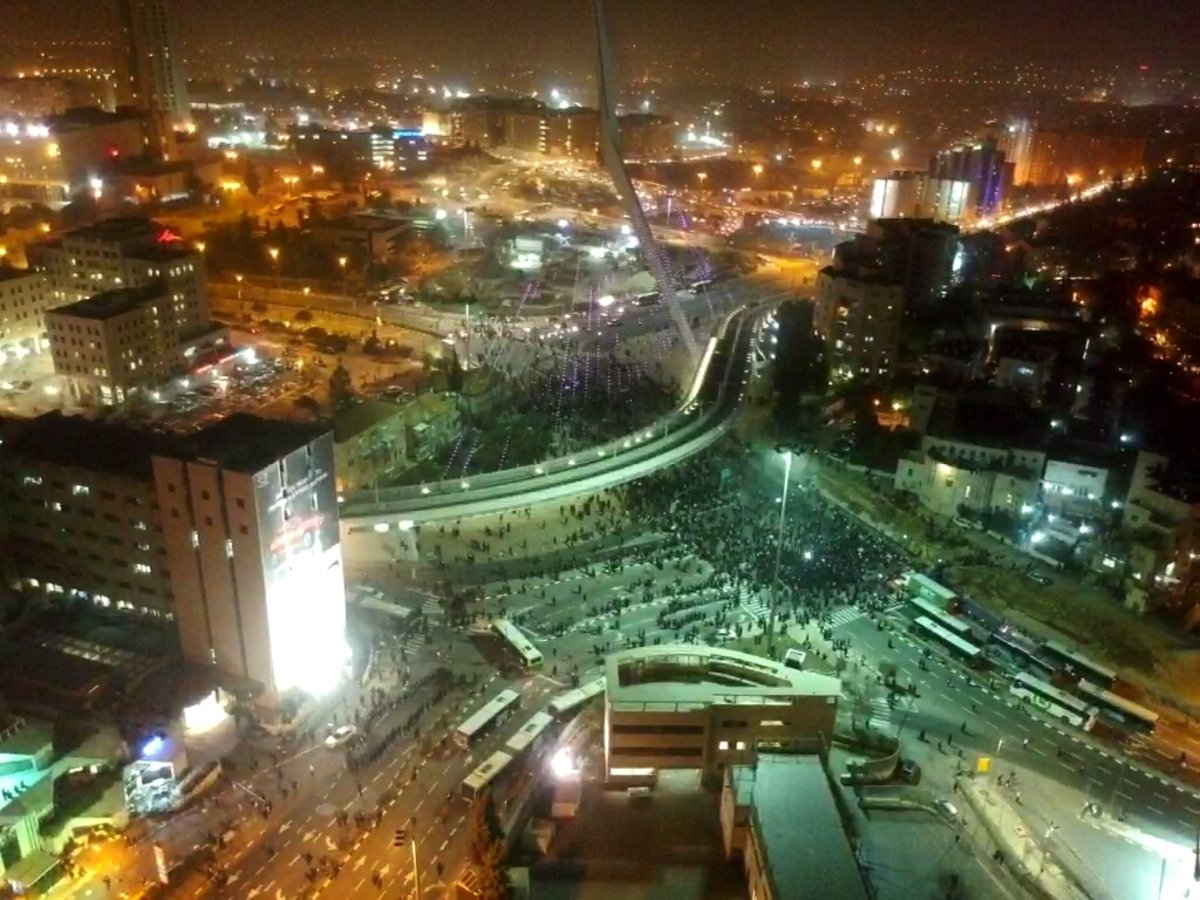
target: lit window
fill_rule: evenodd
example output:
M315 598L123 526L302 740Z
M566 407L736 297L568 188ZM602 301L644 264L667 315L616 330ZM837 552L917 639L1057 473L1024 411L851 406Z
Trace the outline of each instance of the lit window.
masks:
M148 564L142 563L135 563L133 566L134 571L140 574L149 574L152 572L152 568Z
M233 544L232 539L226 537L225 542L225 550L227 558L232 559L234 554L233 551Z
M198 531L192 530L190 535L191 545L193 549L199 549L199 536Z
M746 750L746 745L745 741L736 741L736 750L741 751Z
M90 496L90 487L86 485L76 484L72 486L72 496Z
M723 740L718 742L718 750L725 751L729 749L729 741Z
M23 484L29 486L36 486L42 484L42 478L39 476L26 475L23 479Z
M760 722L761 727L782 727L786 724L781 720L768 720Z

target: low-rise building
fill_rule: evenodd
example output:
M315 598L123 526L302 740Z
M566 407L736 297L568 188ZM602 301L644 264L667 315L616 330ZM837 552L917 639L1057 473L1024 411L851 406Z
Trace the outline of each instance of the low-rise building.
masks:
M322 222L312 227L312 234L315 240L331 247L333 251L355 259L385 262L391 259L395 252L397 241L413 227L408 221L391 217L367 215L353 215Z
M751 897L763 900L788 900L812 896L856 900L872 897L846 828L850 813L840 803L840 789L835 785L821 754L788 755L761 753L755 764L730 766L725 770L721 798L720 817L726 857L741 856Z
M675 644L634 648L606 657L605 740L606 771L610 779L650 778L658 768L689 768L716 775L726 766L752 763L761 751L820 752L830 744L841 686L837 679L791 668L767 659L737 651L700 645Z
M989 448L964 448L962 452L948 453L925 447L919 451L912 451L903 455L899 461L894 479L894 488L916 495L923 506L940 515L957 516L964 512L975 514L1004 511L1017 515L1032 509L1039 496L1039 471L1016 461L1023 451L999 452Z
M1200 478L1176 465L1166 455L1139 450L1124 507L1123 526L1133 539L1135 545L1131 554L1131 574L1145 589L1174 590L1190 582L1195 558L1200 551Z
M381 400L368 399L336 413L333 424L335 467L338 492L374 489L385 478L407 467L407 427L403 405Z

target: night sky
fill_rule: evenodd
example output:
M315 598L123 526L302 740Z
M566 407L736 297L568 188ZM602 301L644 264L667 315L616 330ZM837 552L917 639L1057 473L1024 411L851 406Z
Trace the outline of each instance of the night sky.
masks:
M1100 66L1150 64L1154 69L1194 63L1200 42L1200 4L1194 0L1153 0L1153 4L1110 0L1047 0L1006 4L988 0L709 0L609 0L611 24L625 50L626 64L643 70L660 57L742 81L851 76L884 69L941 62L1026 62ZM588 67L580 40L590 34L590 3L583 0L176 0L176 13L187 51L231 41L246 49L281 50L320 46L320 42L383 42L399 56L411 54L420 62L438 60L451 69L474 62L539 69ZM74 39L100 36L111 14L112 0L0 0L13 37L20 41L40 36Z

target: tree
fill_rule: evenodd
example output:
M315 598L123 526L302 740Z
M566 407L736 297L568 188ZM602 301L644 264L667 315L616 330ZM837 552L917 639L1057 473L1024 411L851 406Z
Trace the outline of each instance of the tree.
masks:
M494 845L498 843L502 833L490 792L477 799L472 806L469 824L469 835L468 854L470 861L477 865L483 865L490 856Z
M339 408L352 394L352 381L350 373L340 361L330 376L329 383L331 400L335 409Z
M248 159L246 165L243 180L244 185L248 193L252 196L257 196L261 188L261 180L253 161Z

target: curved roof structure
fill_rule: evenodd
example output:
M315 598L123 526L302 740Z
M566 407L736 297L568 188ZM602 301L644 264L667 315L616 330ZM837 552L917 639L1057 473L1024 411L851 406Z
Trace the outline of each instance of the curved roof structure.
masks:
M727 648L679 643L630 649L608 655L605 666L608 702L612 704L634 703L645 706L661 703L677 709L684 707L700 708L724 704L787 703L799 697L840 697L841 681L832 677L795 669L762 657Z

